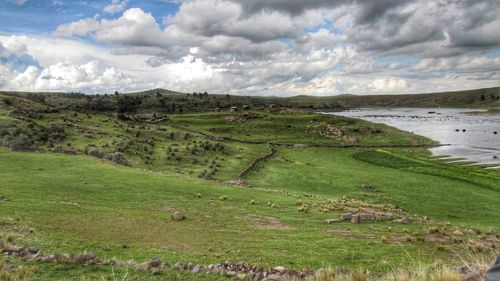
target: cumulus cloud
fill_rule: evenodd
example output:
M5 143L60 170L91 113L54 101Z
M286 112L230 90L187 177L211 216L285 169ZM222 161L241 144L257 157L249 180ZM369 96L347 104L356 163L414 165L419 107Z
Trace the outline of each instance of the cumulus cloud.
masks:
M128 5L128 0L112 0L110 4L104 7L103 11L110 14L113 14L124 11L125 10L127 5Z
M103 10L108 14L105 18L95 17L59 25L50 38L27 36L0 36L0 88L25 87L35 89L87 89L94 91L113 89L142 89L163 87L187 92L205 90L221 93L290 95L301 94L326 95L331 94L408 93L439 90L439 83L448 83L449 89L454 80L465 88L495 86L500 84L497 79L500 71L500 8L496 0L441 0L437 1L417 0L273 0L188 0L178 1L178 10L159 21L148 11L135 7L128 0L113 0Z

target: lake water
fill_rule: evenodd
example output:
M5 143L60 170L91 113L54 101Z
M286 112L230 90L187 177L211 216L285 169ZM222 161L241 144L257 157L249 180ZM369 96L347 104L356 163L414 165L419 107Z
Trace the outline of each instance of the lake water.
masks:
M483 164L496 164L500 165L500 115L484 115L465 114L468 112L476 112L479 110L473 109L423 108L397 108L395 109L359 109L333 113L333 114L357 118L379 123L383 123L403 130L425 136L444 144L451 144L448 146L442 146L430 149L433 155L440 156L448 155L454 158L464 158L468 160Z

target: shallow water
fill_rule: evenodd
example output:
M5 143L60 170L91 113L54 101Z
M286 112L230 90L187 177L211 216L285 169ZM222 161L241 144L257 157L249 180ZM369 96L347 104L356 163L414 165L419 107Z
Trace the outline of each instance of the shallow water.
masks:
M464 158L469 161L473 161L483 164L496 164L500 165L500 115L484 115L464 114L467 112L476 112L479 110L473 109L426 108L395 108L391 109L359 109L333 113L332 114L358 118L378 123L382 123L407 131L431 138L443 144L450 144L450 146L442 146L430 149L433 155L440 156L448 155L455 158Z

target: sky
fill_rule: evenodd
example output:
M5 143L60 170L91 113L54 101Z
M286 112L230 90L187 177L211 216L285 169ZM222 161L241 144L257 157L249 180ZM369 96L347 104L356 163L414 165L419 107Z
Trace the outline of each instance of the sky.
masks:
M0 0L0 90L33 91L54 91L96 93L129 92L158 88L187 92L204 92L224 94L290 96L296 95L389 94L403 94L459 90L500 86L500 0L215 0L100 0L94 1L72 0Z

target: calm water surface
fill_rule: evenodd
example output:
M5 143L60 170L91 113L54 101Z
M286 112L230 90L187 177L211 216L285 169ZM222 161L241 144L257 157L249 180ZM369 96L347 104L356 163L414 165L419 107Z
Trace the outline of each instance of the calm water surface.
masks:
M450 144L450 146L443 146L430 149L433 154L438 156L447 155L458 158L462 158L484 164L496 164L500 165L500 115L483 115L465 114L468 112L476 112L479 110L473 109L461 109L421 108L417 109L413 108L398 108L396 109L361 109L332 113L333 114L364 119L369 121L382 123L407 131L431 138L443 144Z

